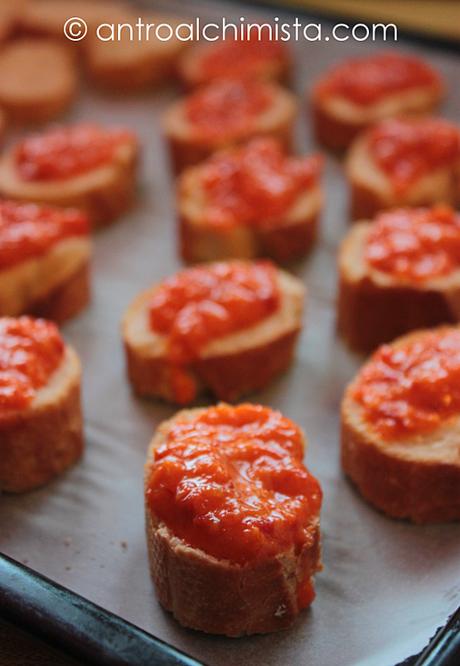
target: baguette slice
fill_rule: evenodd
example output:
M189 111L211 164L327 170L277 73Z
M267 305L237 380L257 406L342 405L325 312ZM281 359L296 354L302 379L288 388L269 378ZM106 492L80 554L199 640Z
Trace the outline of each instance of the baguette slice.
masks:
M86 213L94 227L101 227L111 223L131 206L135 191L138 149L134 142L121 145L118 149L114 161L83 174L62 180L30 181L23 179L16 168L14 147L4 153L0 160L0 195L5 198L27 202L48 204L64 208L77 208Z
M264 83L271 100L268 107L248 126L247 130L239 132L234 136L217 137L212 135L208 138L196 134L193 124L187 118L187 98L175 102L167 111L164 117L163 124L164 133L169 146L171 163L176 174L188 167L197 164L205 159L218 150L242 144L252 138L259 136L269 136L277 139L286 150L291 149L293 128L296 111L296 103L293 95L276 84ZM222 82L215 82L210 84L209 88L220 86Z
M371 219L379 211L393 208L415 206L428 206L438 203L445 203L455 205L458 198L458 186L456 181L458 166L447 166L439 168L433 168L425 175L416 180L411 186L400 193L396 192L390 179L375 162L369 150L369 133L365 132L357 138L351 147L346 159L345 172L350 188L351 198L351 216L353 220Z
M13 42L3 48L0 54L0 104L12 120L19 123L40 123L54 118L68 109L75 96L77 87L77 75L75 62L66 48L53 40L24 38Z
M419 328L434 326L444 323L454 323L460 321L460 270L456 270L446 276L439 276L417 283L400 279L369 266L364 257L365 244L373 222L360 222L353 227L342 242L339 253L338 330L352 349L362 352L370 352L382 343L389 342L403 334Z
M46 483L76 462L81 456L83 449L82 417L80 403L80 388L81 370L78 356L72 348L66 347L64 358L45 386L38 390L30 406L7 417L0 417L0 489L7 492L19 493L33 489Z
M191 396L208 391L221 400L233 401L243 395L263 388L276 376L288 367L292 359L296 342L302 326L302 312L305 290L300 280L278 269L278 283L281 294L281 304L278 310L255 325L227 336L210 341L201 353L200 358L180 370L191 390L186 392ZM138 395L160 398L170 402L178 402L174 374L176 369L167 356L167 338L152 331L148 323L148 305L156 286L139 295L129 307L123 319L122 332L126 355L128 376L134 390ZM179 400L179 404L187 404L193 397L187 400Z
M184 626L214 634L223 634L231 637L276 631L287 628L294 620L300 611L296 590L299 582L311 577L321 569L319 519L313 520L308 529L309 539L300 552L290 550L272 558L243 565L216 558L199 549L190 546L171 532L146 505L146 531L151 574L160 603L167 610ZM172 419L161 424L149 447L145 472L145 482L147 486L155 449L163 443L170 428L177 419L194 418L204 409L182 410Z
M250 259L258 257L268 257L278 262L289 262L304 256L310 251L317 237L319 217L323 202L323 195L320 186L316 184L300 193L283 217L266 226L237 224L224 228L208 224L202 216L206 206L206 193L202 185L202 169L199 165L185 170L180 178L178 186L178 206L181 255L186 262L196 262L218 260L233 258Z
M458 416L449 419L432 432L411 438L391 441L382 439L363 419L362 407L351 397L352 384L346 390L341 409L341 459L343 469L366 500L381 511L394 518L404 518L420 524L460 520L460 444L459 433L460 421ZM417 331L397 340L392 344L397 346L423 337L425 331Z

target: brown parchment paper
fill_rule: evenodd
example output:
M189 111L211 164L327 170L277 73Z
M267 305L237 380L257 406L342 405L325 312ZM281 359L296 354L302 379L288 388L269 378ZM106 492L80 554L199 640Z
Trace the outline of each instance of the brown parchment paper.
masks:
M289 373L251 399L278 408L301 424L308 436L307 464L319 478L325 491L322 518L324 572L317 576L317 600L291 630L275 635L238 639L211 637L183 629L157 605L148 573L143 518L142 474L147 445L157 424L174 413L174 408L133 398L125 378L119 323L125 308L138 291L180 267L175 248L175 220L171 178L160 130L161 112L179 92L173 89L140 97L114 99L86 89L68 119L128 124L139 133L144 153L137 206L117 224L97 235L94 262L94 294L91 308L64 328L65 338L75 346L83 360L87 450L82 462L49 486L24 496L0 496L0 550L204 661L217 666L352 665L387 666L419 650L460 602L460 525L418 527L385 518L365 504L341 474L338 459L339 442L338 411L343 389L362 361L349 353L335 335L335 257L337 246L347 228L347 196L339 162L328 156L325 179L327 202L322 221L321 239L310 259L293 267L309 288L309 301L296 361ZM291 44L296 60L293 86L299 95L298 151L313 150L304 94L318 74L336 60L383 47L377 43L330 42ZM458 56L400 42L397 47L423 54L445 74L451 92L442 112L458 121L460 94L460 66ZM160 9L194 17L284 16L282 12L258 12L238 4L173 1L159 5Z

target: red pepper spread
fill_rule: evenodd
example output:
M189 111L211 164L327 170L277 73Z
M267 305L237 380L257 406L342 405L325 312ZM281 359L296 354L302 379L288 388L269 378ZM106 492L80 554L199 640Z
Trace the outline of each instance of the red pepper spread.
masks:
M380 214L371 226L365 249L365 259L371 267L399 278L417 282L421 282L428 279L446 275L460 268L460 215L448 206L439 205L432 208L406 209L396 210Z
M212 140L237 139L254 129L257 119L269 108L272 98L272 88L260 81L236 80L229 80L217 81L198 90L187 98L185 105L185 111L186 117L191 126L193 134L197 139Z
M223 404L202 411L189 420L183 419L173 425L162 445L157 448L147 484L147 501L150 508L171 531L190 545L218 558L242 564L257 559L267 558L294 548L296 553L311 540L308 527L318 518L322 496L320 485L302 463L303 454L302 437L299 427L279 412L258 405L244 404L235 407ZM305 606L311 600L302 589Z
M460 160L460 132L457 126L445 120L432 119L412 120L394 119L382 122L370 131L369 148L378 166L388 175L396 191L404 191L420 178L428 174L435 169L446 167L454 167Z
M427 332L413 340L397 346L383 345L372 357L360 373L351 390L351 395L363 408L363 418L385 439L391 440L412 437L432 431L450 417L457 416L460 411L460 328L445 328Z
M260 39L257 32L252 32L248 40L235 39L223 40L205 49L200 57L200 78L204 81L221 78L237 78L256 77L264 72L265 67L273 62L284 61L286 57L285 46L282 42L269 39L268 30L261 30Z
M127 130L115 128L106 128L93 124L78 124L67 127L54 128L40 134L33 135L20 142L16 148L15 155L16 167L22 179L29 181L39 181L62 180L75 177L112 162L120 146L133 141L133 135Z
M214 226L229 227L238 224L260 226L269 225L271 220L276 219L286 213L299 196L317 183L322 167L322 158L318 156L300 158L287 156L275 139L261 138L252 141L241 148L223 152L209 159L201 168L202 185L206 195L206 207L204 214L207 223Z
M316 94L320 97L339 96L357 104L364 106L377 103L386 97L412 89L427 86L435 86L441 89L442 85L441 79L431 67L421 60L415 57L395 52L384 52L366 58L352 59L333 69L316 87Z
M57 242L66 238L87 235L89 231L89 224L86 215L76 210L69 209L65 210L52 207L4 200L0 202L0 269L4 269L33 257L39 256L48 250Z
M61 363L64 353L65 346L58 329L54 323L24 316L16 319L7 317L0 318L0 416L4 416L13 411L22 409L28 406L34 397L36 391L45 385L53 373Z

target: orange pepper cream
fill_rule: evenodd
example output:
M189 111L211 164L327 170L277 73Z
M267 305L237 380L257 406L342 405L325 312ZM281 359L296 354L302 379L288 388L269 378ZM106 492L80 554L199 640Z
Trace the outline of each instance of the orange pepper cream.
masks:
M279 218L294 204L298 196L318 182L323 162L320 156L302 158L287 156L278 142L269 138L259 138L250 142L243 147L223 152L214 156L201 166L201 180L206 198L205 218L207 223L214 226L228 227L237 224L260 226L269 224L271 220Z
M322 497L320 485L302 463L303 453L302 433L299 427L276 410L252 404L233 406L223 404L201 411L194 417L175 422L164 441L156 450L147 485L147 503L158 517L177 536L190 545L218 558L241 564L273 556L294 548L297 552L309 541L308 527L319 515ZM309 583L308 590L298 589L305 606L313 600L314 593Z
M359 374L351 389L351 395L363 408L363 417L384 439L391 440L412 437L432 431L449 418L458 415L460 411L460 329L444 327L440 329L429 331L413 340L396 346L384 345L372 356L370 361Z
M413 120L393 119L378 124L370 133L370 151L378 165L391 180L396 191L405 191L421 177L427 175L434 169L453 166L460 162L460 131L458 127L448 121L429 118L431 119Z
M17 170L23 179L27 181L45 181L69 179L105 165L113 160L120 146L132 140L133 136L129 131L117 128L104 128L95 124L77 124L70 126L53 128L43 133L32 135L19 143L15 152L15 162Z
M271 101L271 90L266 84L250 80L238 80L234 79L214 82L204 87L199 89L188 97L185 103L185 111L186 117L191 126L194 136L203 140L228 139L237 138L252 130L260 116L268 109Z
M85 235L89 234L89 224L86 215L76 210L70 209L60 209L48 206L17 202L5 200L0 201L0 270L8 268L22 261L41 255L51 248L55 243L66 238Z
M24 316L19 318L12 318L6 317L0 318L0 418L6 416L10 413L27 407L33 399L37 391L47 383L50 377L60 364L63 358L65 346L58 329L54 323Z
M381 213L371 226L364 252L365 259L371 267L399 278L413 282L422 282L429 279L444 276L460 268L460 214L445 205L438 205L431 208L404 209Z
M442 83L438 75L432 68L416 57L392 52L383 52L367 58L360 58L352 59L334 68L316 87L316 94L320 97L339 96L357 104L365 106L377 103L386 97L420 87L433 85L442 87Z

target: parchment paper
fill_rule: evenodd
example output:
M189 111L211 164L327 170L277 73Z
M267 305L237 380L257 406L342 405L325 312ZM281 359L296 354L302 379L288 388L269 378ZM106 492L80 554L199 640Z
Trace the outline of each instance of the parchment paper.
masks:
M280 409L306 429L309 441L307 464L319 478L325 492L322 520L324 572L316 577L317 598L311 610L302 614L294 629L279 634L241 639L211 637L180 628L157 604L148 574L143 518L142 472L147 445L157 424L175 412L170 406L133 398L125 376L119 325L122 312L137 292L180 267L175 248L175 222L171 178L158 123L163 109L179 92L172 90L138 98L111 99L86 89L68 120L92 119L103 122L126 123L140 134L144 155L137 207L117 224L97 235L94 262L94 296L90 309L64 328L65 337L77 348L84 365L84 400L87 450L83 461L46 488L21 496L0 497L0 549L42 573L203 660L216 666L277 665L345 666L352 664L387 666L421 649L435 630L460 603L460 525L418 527L389 519L370 508L343 477L339 467L338 409L343 389L362 361L349 353L335 335L335 251L347 228L347 195L339 163L328 156L326 174L327 205L323 216L321 240L310 259L293 268L309 287L309 298L304 331L293 368L266 390L251 398ZM305 90L322 70L340 58L381 48L381 44L324 43L292 45L296 57L295 88L301 97L297 144L302 151L314 148L306 120ZM402 43L398 47L424 55L443 72L450 85L450 96L443 109L446 116L458 121L460 65L457 56ZM167 2L160 8L204 17L258 15L238 4Z

